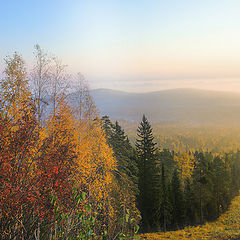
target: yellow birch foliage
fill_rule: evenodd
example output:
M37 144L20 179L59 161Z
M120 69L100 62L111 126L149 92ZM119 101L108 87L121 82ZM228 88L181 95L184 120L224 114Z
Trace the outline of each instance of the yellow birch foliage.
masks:
M181 178L183 181L183 183L186 179L191 177L194 167L194 160L193 156L190 155L186 152L180 152L174 156L174 160L177 164L177 165Z
M25 141L16 143L12 147L12 151L16 151L15 154L16 161L24 167L32 177L35 168L34 155L37 151L38 147L36 136L36 127L37 125L34 113L35 107L33 102L31 93L29 87L25 63L21 56L15 52L13 56L9 56L5 58L5 64L6 66L4 72L5 76L0 83L0 90L1 88L0 97L1 102L0 105L3 116L8 118L11 123L10 127L9 132L11 132L11 137L20 138L24 136L27 136ZM24 151L20 151L16 148L21 146L22 149L26 149Z
M95 199L96 202L101 202L108 197L109 188L113 179L113 172L116 167L116 161L113 156L113 152L107 145L104 132L101 128L101 124L99 119L96 119L84 124L82 121L78 123L77 131L76 131L78 142L76 148L77 158L76 162L77 166L76 171L76 175L75 179L77 184L85 187L91 199Z
M75 125L75 121L72 108L69 105L65 100L64 98L59 98L58 101L57 107L55 113L49 116L46 127L47 135L53 137L55 141L57 141L61 144L71 143L75 144L76 141L75 136L75 130L76 132Z
M12 121L16 122L20 119L25 115L32 114L30 106L31 100L31 95L28 84L27 75L24 62L20 55L16 53L11 57L9 56L5 58L5 62L6 66L4 73L5 73L5 78L1 82L1 91L0 96L2 103L2 108L4 112Z

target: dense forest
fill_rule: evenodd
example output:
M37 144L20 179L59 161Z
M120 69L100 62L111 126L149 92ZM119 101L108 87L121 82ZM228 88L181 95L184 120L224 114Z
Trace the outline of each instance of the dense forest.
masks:
M0 84L0 239L51 239L138 239L137 233L177 230L189 225L197 225L216 219L227 210L232 200L238 193L240 185L240 151L211 151L198 145L187 148L162 147L160 138L155 138L151 124L144 114L137 130L136 141L130 140L118 121L114 122L107 116L101 117L90 95L87 83L82 75L72 76L67 75L66 67L58 58L49 56L37 45L34 50L35 62L33 69L27 73L25 62L19 54L15 53L5 59L5 72Z
M172 230L182 228L187 225L195 225L214 220L222 213L227 210L232 198L238 194L238 190L240 186L240 151L222 154L218 154L205 151L182 151L176 152L165 149L159 150L156 146L152 132L152 127L144 115L137 132L138 132L135 150L129 143L129 152L135 152L137 157L138 183L137 206L141 213L142 218L141 231L146 232L150 232ZM110 146L112 146L117 158L124 155L127 151L116 146L124 146L124 144L117 144L113 136L116 129L120 128L118 122L112 124L107 117L104 117L106 129L112 126L112 132L107 131L107 136L110 136ZM118 130L122 135L124 135L123 130ZM126 142L129 142L127 136L125 136Z
M205 239L218 240L239 240L240 228L239 216L240 214L240 196L238 196L233 199L228 211L223 214L215 221L207 222L203 225L191 226L187 226L183 229L181 229L174 231L163 232L147 233L139 235L142 239L149 239L153 240L166 239L177 240L175 239L188 240L190 239L195 240Z
M171 151L191 151L191 152L196 150L209 151L213 153L224 153L233 151L235 152L239 149L240 135L240 130L239 126L225 125L194 125L184 124L180 122L160 122L152 121L151 124L156 143L160 149L168 149ZM136 135L136 130L138 126L138 122L134 121L131 122L127 120L121 119L114 119L119 122L124 129L129 138L131 144L135 145Z

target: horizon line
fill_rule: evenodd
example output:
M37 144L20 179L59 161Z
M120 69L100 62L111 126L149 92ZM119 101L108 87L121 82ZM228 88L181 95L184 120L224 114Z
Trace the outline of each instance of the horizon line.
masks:
M240 89L239 91L227 90L218 90L203 88L198 88L184 87L168 88L152 91L130 91L117 88L109 88L105 87L93 88L90 87L90 91L103 90L108 90L118 92L133 94L141 94L154 93L167 91L180 90L187 90L198 91L207 92L224 93L230 93L240 95Z

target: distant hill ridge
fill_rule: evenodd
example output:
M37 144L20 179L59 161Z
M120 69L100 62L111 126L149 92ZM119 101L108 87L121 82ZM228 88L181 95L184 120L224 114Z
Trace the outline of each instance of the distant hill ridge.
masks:
M152 121L160 122L165 121L173 121L182 122L186 124L229 124L240 125L240 94L236 93L194 89L182 89L174 89L143 93L132 93L108 89L99 89L91 90L91 94L96 104L102 115L108 115L113 118L139 121L141 119L143 112Z

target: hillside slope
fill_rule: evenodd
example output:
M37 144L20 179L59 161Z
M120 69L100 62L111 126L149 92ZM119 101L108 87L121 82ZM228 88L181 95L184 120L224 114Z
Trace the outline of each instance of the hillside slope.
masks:
M143 113L146 114L150 121L156 121L160 122L167 121L178 121L190 124L240 124L240 94L235 93L210 91L193 89L176 89L145 93L130 93L106 89L97 89L90 91L102 115L108 115L112 118L117 118L122 119L139 121L141 118Z
M214 239L225 240L229 239L233 239L235 240L240 239L240 196L234 198L228 211L221 216L219 218L216 222L208 223L204 225L195 227L187 227L182 230L176 231L172 231L164 233L152 233L140 235L141 239L151 240L170 239L174 240L178 239L183 240L191 239L193 240Z

